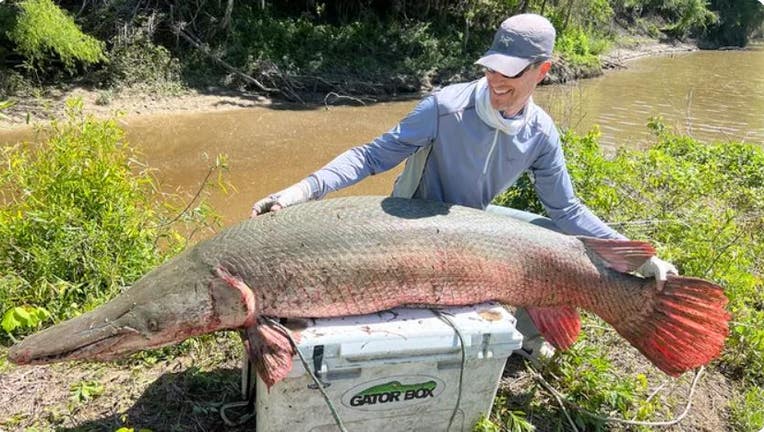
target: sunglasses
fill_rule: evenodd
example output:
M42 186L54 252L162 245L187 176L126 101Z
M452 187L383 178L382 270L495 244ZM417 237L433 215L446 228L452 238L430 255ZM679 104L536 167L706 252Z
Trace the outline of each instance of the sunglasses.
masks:
M485 72L493 74L498 74L507 79L516 79L521 77L530 69L534 67L537 63L531 63L523 69L518 73L512 76L509 76L487 67L483 67L484 71Z

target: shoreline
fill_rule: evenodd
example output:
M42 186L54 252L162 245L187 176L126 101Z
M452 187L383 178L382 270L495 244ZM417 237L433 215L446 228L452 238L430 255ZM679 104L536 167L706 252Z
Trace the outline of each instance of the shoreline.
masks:
M47 90L48 94L43 97L31 97L16 101L15 105L4 111L0 117L0 132L13 132L60 117L64 110L66 100L70 98L82 98L85 113L100 118L107 118L119 114L127 117L188 112L202 113L209 112L221 112L238 109L277 106L288 106L293 104L251 93L219 88L211 88L206 92L195 89L188 89L177 95L157 95L132 89L114 94L106 90L92 90L80 86L66 90L51 88ZM673 44L651 41L647 43L640 43L632 47L616 47L601 57L602 73L627 67L625 63L645 57L699 51L696 45L687 43ZM379 102L383 102L420 97L428 91L422 91L399 96L380 98ZM321 106L322 102L311 102L308 106ZM586 79L594 77L583 77L578 79Z

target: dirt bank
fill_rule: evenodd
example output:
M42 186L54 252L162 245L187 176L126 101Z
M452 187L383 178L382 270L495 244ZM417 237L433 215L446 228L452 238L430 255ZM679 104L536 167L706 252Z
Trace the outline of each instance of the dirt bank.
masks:
M234 91L218 88L187 90L175 95L159 95L136 90L113 92L76 87L69 89L47 88L42 95L32 96L17 100L14 106L3 112L4 117L0 117L0 130L19 128L58 117L62 113L67 99L77 97L83 100L86 112L102 118L118 113L128 116L178 112L208 112L270 105L274 103L271 99L251 93ZM627 67L629 61L643 57L691 51L698 49L692 44L667 44L654 41L643 41L626 46L616 47L601 59L604 70ZM553 73L552 82L565 81L572 79L582 72L571 70L561 63L557 71ZM595 75L602 73L599 69L588 74Z
M160 352L149 352L131 359L108 363L65 363L37 366L14 366L2 363L7 352L0 347L0 432L39 430L113 432L122 427L155 431L239 432L255 430L255 419L233 428L225 424L219 413L221 406L240 402L240 368L243 351L237 335L230 333L218 333L202 342L185 342L181 351L165 358ZM671 378L657 371L631 346L609 330L598 342L608 347L607 357L626 374L645 374L656 405L655 421L671 421L677 419L687 404L689 391L692 386L693 374L688 373L679 378ZM559 403L550 393L542 388L538 376L517 356L511 356L500 384L499 395L505 398L508 409L522 410L539 431L569 430ZM691 406L686 417L670 426L638 429L611 420L604 428L610 431L650 430L672 432L716 432L730 429L727 403L732 399L733 386L723 375L711 367L695 385ZM575 407L567 406L566 410L575 413ZM230 417L235 418L236 411L230 411ZM305 414L295 410L295 415Z
M623 46L615 47L602 57L602 64L605 69L610 69L623 67L627 67L627 62L644 57L662 55L669 55L682 52L697 51L698 49L696 45L687 43L661 43L653 41L651 42L644 42L631 46Z

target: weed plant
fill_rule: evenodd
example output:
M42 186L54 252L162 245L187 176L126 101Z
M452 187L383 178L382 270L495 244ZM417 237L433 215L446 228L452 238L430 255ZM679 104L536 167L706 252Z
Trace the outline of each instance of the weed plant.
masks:
M764 270L764 151L758 146L738 142L702 143L690 137L670 132L660 119L651 119L649 126L655 133L656 144L643 151L621 149L613 158L606 158L599 146L597 129L583 136L568 132L562 137L569 169L579 196L593 211L630 238L649 240L656 245L660 256L675 263L683 274L712 280L723 286L730 301L728 308L732 315L731 331L721 360L714 365L749 388L743 401L737 401L739 422L750 425L753 421L743 419L761 419L764 414L760 393L755 391L764 384L764 290L762 278ZM498 204L544 212L535 196L530 178L526 176L516 186L497 198ZM598 371L596 385L584 388L572 381L563 387L563 393L577 394L576 402L583 406L599 392L618 381L625 386L631 378L615 377L612 383ZM574 364L584 357L590 365L602 362L597 352L579 352L566 360ZM622 410L622 397L635 391L627 386L616 392L609 405Z
M165 47L153 43L145 33L137 31L127 37L116 40L107 54L111 60L102 72L110 86L118 90L129 89L143 91L149 93L156 92L167 95L182 93L183 89L180 64Z
M8 335L27 332L49 316L54 322L71 317L102 303L150 269L185 246L185 240L174 225L166 224L168 209L175 212L179 206L159 195L153 177L136 159L115 120L100 121L83 115L81 101L68 101L65 119L39 131L42 138L40 145L20 144L3 150L0 171L0 312L5 318L3 324ZM197 220L182 220L198 225L210 219L210 212L196 211Z

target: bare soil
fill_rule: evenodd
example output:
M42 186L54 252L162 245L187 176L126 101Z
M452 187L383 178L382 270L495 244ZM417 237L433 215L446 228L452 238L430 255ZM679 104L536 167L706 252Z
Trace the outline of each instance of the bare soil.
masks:
M240 402L241 362L243 351L237 335L220 333L203 341L186 341L181 349L167 356L156 352L113 363L67 363L37 366L13 366L4 361L5 351L0 353L0 431L115 431L122 427L160 431L254 431L255 419L238 426L228 426L220 416L222 405ZM506 408L525 412L529 421L540 431L573 431L562 411L575 412L576 407L566 405L564 411L550 392L545 389L519 356L511 356L506 366L498 394L506 395ZM711 366L696 385L689 414L680 422L670 427L635 427L612 422L602 423L602 431L661 430L673 432L722 431L729 430L727 404L733 395L732 384ZM645 373L651 389L657 390L652 400L660 402L661 409L651 421L671 421L685 409L693 374L688 373L675 380L657 371L634 349L612 331L597 342L610 346L608 357L622 373ZM103 387L88 399L76 398L78 385L99 382ZM226 412L231 420L247 412L243 407ZM554 380L547 383L555 387Z
M115 431L122 427L159 431L254 431L254 420L239 427L227 427L218 413L223 404L240 401L240 369L243 352L237 335L221 333L202 342L194 341L186 342L184 352L163 356L161 351L118 362L106 363L89 363L79 362L18 367L6 363L0 375L0 431L52 430L61 431ZM77 387L92 382L101 383L101 392L94 392L88 400L77 396ZM236 411L232 411L228 416L236 419ZM5 358L5 351L0 356Z
M272 101L261 96L243 92L237 92L220 89L209 89L208 91L188 90L172 95L161 95L146 93L139 90L119 92L106 97L104 92L79 87L64 90L55 88L47 89L45 96L15 100L16 104L0 115L0 131L26 127L32 124L46 121L55 118L59 118L64 111L66 100L79 97L83 102L85 113L101 118L106 118L116 114L132 116L186 112L211 112L271 105Z

